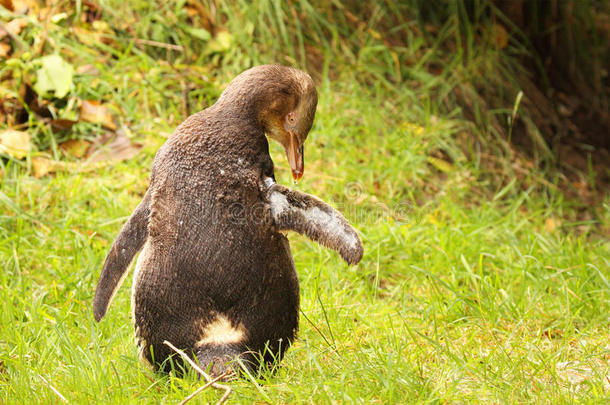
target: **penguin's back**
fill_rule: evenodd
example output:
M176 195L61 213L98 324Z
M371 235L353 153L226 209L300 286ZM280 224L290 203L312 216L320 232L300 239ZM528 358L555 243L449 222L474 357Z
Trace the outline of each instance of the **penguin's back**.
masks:
M188 118L159 151L155 159L151 181L151 196L148 238L137 262L132 293L132 305L138 345L144 358L157 364L171 354L162 341L167 340L178 347L192 350L211 345L232 345L238 349L260 351L269 342L272 347L275 341L291 342L298 324L298 282L287 239L273 229L261 184L262 178L273 171L265 135L243 125L238 126L240 131L252 131L253 135L237 144L233 128L215 121L207 110Z

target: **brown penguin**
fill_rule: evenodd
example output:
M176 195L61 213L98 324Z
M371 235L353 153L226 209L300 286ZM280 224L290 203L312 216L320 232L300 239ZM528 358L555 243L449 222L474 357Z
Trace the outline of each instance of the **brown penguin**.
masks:
M153 165L149 189L115 240L106 259L97 287L93 307L96 322L102 318L121 283L135 254L142 249L137 261L132 291L132 306L136 338L140 355L157 368L170 369L167 360L172 354L165 340L195 356L203 368L210 367L212 375L224 372L226 362L239 357L242 363L256 366L261 358L268 363L279 361L293 340L298 326L299 291L297 275L287 239L280 231L293 230L338 251L348 263L357 263L362 257L362 244L356 232L338 212L314 197L275 184L266 134L284 146L295 181L303 175L303 144L312 125L317 103L317 92L309 75L299 70L282 66L266 65L252 68L242 73L232 81L214 105L186 119L157 153Z

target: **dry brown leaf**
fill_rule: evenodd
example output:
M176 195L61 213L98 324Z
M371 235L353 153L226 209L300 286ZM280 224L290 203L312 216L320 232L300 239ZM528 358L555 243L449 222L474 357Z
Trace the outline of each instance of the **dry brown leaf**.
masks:
M51 173L60 171L79 172L87 172L99 169L119 162L134 157L143 145L132 143L122 129L114 133L107 133L96 139L93 143L83 140L74 140L65 142L60 145L60 149L75 156L79 153L86 149L88 158L84 161L78 162L68 162L58 161L42 156L37 156L32 158L32 172L35 177L39 178ZM69 152L74 149L75 153Z
M36 11L39 7L39 6L36 2L36 0L12 0L13 5L15 14L25 14L29 11L27 10Z
M51 173L62 171L77 173L89 172L103 168L117 162L108 160L103 161L89 162L86 161L81 163L77 162L67 162L57 161L42 157L36 157L32 159L33 174L37 179Z
M506 47L508 43L509 39L508 34L506 30L502 25L498 24L494 24L491 29L492 29L492 38L494 43L498 48L502 49Z
M0 43L0 58L6 58L8 55L11 49L11 46L8 44L4 43Z
M193 0L188 0L186 8L187 14L191 19L197 14L199 14L199 22L202 24L203 28L209 32L214 32L216 27L215 26L215 17L211 14L211 10L202 3L204 2Z
M19 159L25 157L30 149L30 137L27 132L10 129L7 129L0 132L0 153L4 153Z
M373 29L369 28L368 31L376 40L378 40L382 39L382 37L380 33Z
M10 11L14 11L14 6L12 2L12 0L0 0L0 5Z
M77 123L77 121L66 119L55 119L49 121L53 130L55 131L66 130L70 128L75 124Z
M592 363L598 370L594 370L591 365L578 361L572 361L556 362L556 370L559 377L564 381L573 386L577 386L587 381L600 377L602 378L603 384L605 390L610 390L610 375L607 374L608 367L608 363L598 359L591 359ZM604 368L606 371L606 375L599 375L599 371L603 372Z
M0 123L9 128L21 124L18 122L19 113L22 109L22 105L19 99L12 94L4 94L0 99ZM7 85L12 83L6 80L3 84Z
M113 38L115 34L111 27L107 22L100 20L95 20L91 25L92 30L87 29L79 26L74 26L71 28L74 33L80 42L89 46L96 46L101 43L108 44L108 45L113 43Z
M109 164L111 162L99 162L94 164L88 165L86 163L68 162L57 161L52 159L40 156L32 157L32 167L33 173L36 178L42 177L48 174L60 171L75 172L86 172L101 168Z
M95 123L99 123L104 127L111 130L116 130L117 127L111 114L107 106L100 103L101 102L90 100L83 100L80 111L80 119L87 122Z
M591 378L593 374L591 367L582 363L574 361L557 362L556 365L556 369L560 377L565 381L573 385L578 385Z
M76 147L84 148L86 143L88 153L88 157L85 161L79 162L68 162L56 161L46 157L39 156L32 158L32 167L34 176L38 178L57 171L83 172L87 172L99 169L119 162L134 157L142 146L136 143L132 143L122 129L114 133L107 133L98 138L92 143L82 140L68 141L60 145L60 149L67 148ZM72 145L63 146L70 141Z
M99 75L99 70L92 64L85 64L87 65L82 65L77 67L76 69L76 73L78 74Z
M86 153L91 143L85 140L79 139L69 140L59 145L60 150L66 154L78 158L82 158Z
M0 39L2 39L10 33L16 36L21 32L24 27L28 24L28 20L25 18L17 18L10 21L4 25L6 31L0 27Z
M192 7L191 7L187 5L185 8L186 12L188 17L191 18L197 15L198 14L198 10L196 8Z
M16 18L10 21L5 25L6 29L12 33L12 34L16 35L20 34L24 27L28 25L28 21L29 22L27 18L22 17L20 18Z
M101 162L94 165L87 165L83 163L67 162L58 161L44 157L38 156L32 158L32 168L33 174L37 179L48 174L60 171L79 172L85 172L97 169L106 165L106 162Z
M116 162L128 159L134 157L141 148L141 145L136 143L132 143L122 130L118 130L116 134L108 133L96 140L93 145L89 150L87 163L92 163L108 161L114 161Z
M425 31L431 34L436 34L438 31L437 27L432 24L426 24L424 27Z
M42 177L49 173L56 171L58 164L62 163L47 158L43 157L36 156L38 157L32 157L31 161L33 174L37 178Z
M551 233L561 226L561 221L558 219L553 218L549 217L545 221L544 227L547 232Z
M102 42L103 40L102 34L94 31L88 30L79 26L75 26L71 28L74 33L79 41L83 44L89 46L94 46Z

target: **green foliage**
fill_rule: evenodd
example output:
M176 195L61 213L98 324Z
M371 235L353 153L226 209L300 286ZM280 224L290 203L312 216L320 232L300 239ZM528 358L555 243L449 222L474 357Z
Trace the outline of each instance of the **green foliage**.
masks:
M37 79L34 88L38 94L44 97L51 93L58 98L62 98L66 96L71 89L74 70L73 66L66 62L59 55L48 55L33 61L34 64L38 63L42 66L36 71Z

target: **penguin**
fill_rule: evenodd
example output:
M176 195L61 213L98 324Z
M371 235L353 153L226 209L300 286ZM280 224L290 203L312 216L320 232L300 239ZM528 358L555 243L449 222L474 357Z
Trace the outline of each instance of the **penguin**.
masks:
M149 188L113 243L103 265L93 301L93 316L98 323L104 317L113 298L126 276L132 260L138 252L132 286L131 307L139 357L155 369L169 372L180 359L162 342L167 341L186 352L214 377L237 369L239 363L254 371L263 364L276 365L297 336L300 294L296 269L285 232L294 231L338 252L348 264L357 264L363 256L363 246L357 232L337 210L313 196L276 184L267 137L274 139L284 147L295 183L302 177L304 169L303 145L313 124L318 94L310 75L298 69L277 65L264 65L251 68L236 76L212 106L187 118L158 151L153 162Z

